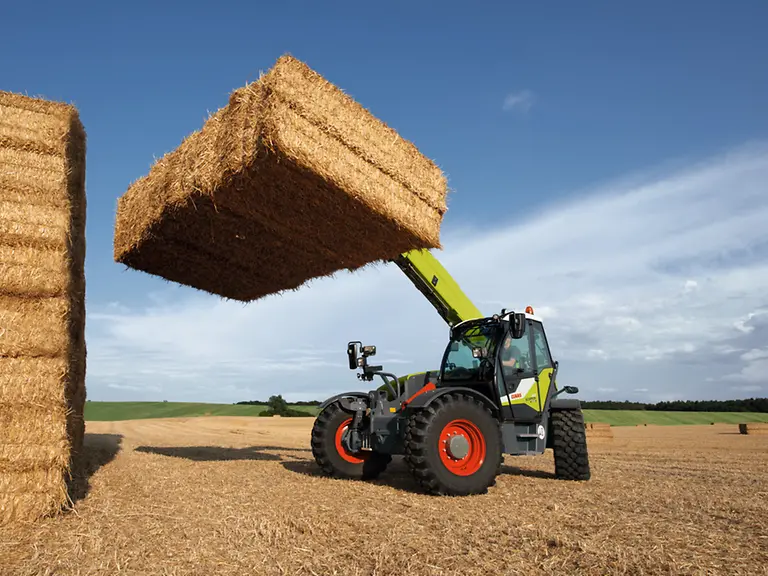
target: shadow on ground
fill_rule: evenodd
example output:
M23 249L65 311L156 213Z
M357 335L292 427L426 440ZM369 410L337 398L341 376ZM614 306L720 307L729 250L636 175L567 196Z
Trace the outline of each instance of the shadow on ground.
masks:
M214 446L180 446L176 447L142 446L135 448L136 452L179 458L200 462L235 461L267 461L280 462L284 469L293 473L316 478L328 478L311 456L311 450L307 448L294 448L264 445L239 448ZM390 487L404 492L415 493L422 492L421 488L411 475L402 456L394 456L392 461L385 471L377 479L365 481L371 484ZM540 470L519 468L514 466L502 465L500 476L519 476L546 479L551 479L555 477L553 473Z
M375 480L366 481L371 484L390 487L407 492L423 493L422 489L411 475L402 456L395 456L385 472ZM313 460L281 461L282 466L288 471L312 477L327 477ZM555 475L548 471L525 469L506 465L502 465L499 476L519 476L546 479L554 479Z
M500 475L520 476L543 479L556 479L554 473L541 470L531 469L527 469L506 465L502 465L500 472Z
M171 457L182 458L194 461L221 461L254 460L278 461L282 459L280 455L267 452L268 451L295 452L310 452L310 449L280 447L274 446L255 446L240 448L228 447L206 446L165 447L145 446L136 447L136 452L155 454Z
M71 500L75 503L84 499L89 494L91 477L102 467L114 460L121 448L123 436L119 434L101 434L85 433L82 450L75 460L72 471L72 477L69 482L69 492Z
M376 485L389 487L398 490L411 493L417 493L422 492L421 488L411 476L406 466L401 457L396 456L384 472L376 480L366 480L365 483ZM301 459L303 460L284 461L280 464L287 470L294 473L317 478L329 478L320 468L313 459Z

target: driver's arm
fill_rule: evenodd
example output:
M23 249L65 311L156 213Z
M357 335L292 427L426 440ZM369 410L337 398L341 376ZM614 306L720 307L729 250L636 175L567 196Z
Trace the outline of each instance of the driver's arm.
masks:
M510 368L512 368L516 366L517 360L514 355L510 354L507 358L502 355L502 362L503 366Z

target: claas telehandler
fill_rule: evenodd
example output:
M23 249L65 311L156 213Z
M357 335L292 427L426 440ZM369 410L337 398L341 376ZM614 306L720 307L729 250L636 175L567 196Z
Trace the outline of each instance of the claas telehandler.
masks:
M426 492L445 495L485 494L501 471L504 455L535 455L553 449L556 478L571 480L589 480L590 472L584 421L579 400L561 395L578 393L577 387L557 387L558 364L552 357L542 321L530 306L523 312L503 310L489 317L483 316L430 251L416 250L402 254L394 262L435 308L449 326L449 338L439 369L399 377L370 362L377 348L355 341L348 344L349 369L361 370L356 377L367 383L378 377L383 383L375 389L337 394L322 403L311 433L311 448L317 464L329 475L353 479L374 479L383 472L395 455L402 455L413 477Z

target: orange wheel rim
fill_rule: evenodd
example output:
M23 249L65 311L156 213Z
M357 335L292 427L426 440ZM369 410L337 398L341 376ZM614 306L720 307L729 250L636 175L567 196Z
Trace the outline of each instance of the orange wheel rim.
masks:
M359 457L357 453L353 453L347 450L342 442L343 434L348 428L352 421L351 417L341 423L337 429L335 436L335 446L338 453L345 461L355 464L360 464L365 461L365 457Z
M475 424L469 421L461 419L456 419L447 424L441 432L438 443L439 452L442 463L451 473L461 476L468 476L477 472L482 466L485 460L486 450L486 444L483 434Z

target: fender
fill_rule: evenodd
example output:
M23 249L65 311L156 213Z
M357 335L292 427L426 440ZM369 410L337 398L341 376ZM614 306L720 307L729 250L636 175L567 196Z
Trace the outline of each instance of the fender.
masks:
M418 395L407 405L406 409L419 409L427 407L436 399L444 395L456 392L460 392L476 399L488 406L494 414L498 414L498 406L490 399L485 395L471 388L459 387L446 387L427 391Z
M363 392L357 391L347 392L336 395L324 401L318 408L318 412L320 412L326 408L326 407L342 398L357 398L368 399L368 394Z
M552 399L550 405L550 410L577 410L581 408L579 399L555 397L557 398Z

